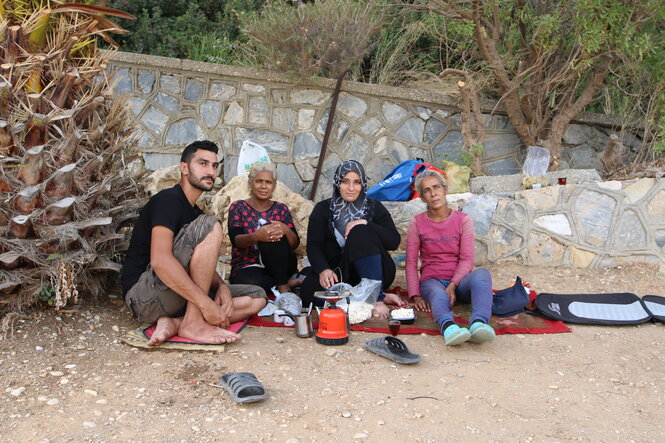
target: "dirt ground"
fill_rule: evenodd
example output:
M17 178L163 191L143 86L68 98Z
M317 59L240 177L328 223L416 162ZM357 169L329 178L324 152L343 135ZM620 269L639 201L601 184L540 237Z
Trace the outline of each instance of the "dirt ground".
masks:
M13 335L0 341L0 441L263 441L302 442L315 441L424 442L447 441L665 441L665 324L620 327L571 326L573 333L536 335L501 335L492 343L446 348L440 336L411 335L402 337L412 351L423 354L422 363L403 367L361 349L363 341L378 335L353 331L348 345L331 348L295 336L292 329L247 327L240 343L228 346L224 352L193 352L134 349L120 342L122 334L137 327L118 295L84 302L70 311L39 310L16 323ZM583 270L556 268L525 268L514 264L490 266L497 289L507 286L519 274L538 292L622 292L665 295L665 271L649 267L616 268L607 270ZM254 371L271 395L261 404L239 406L218 386L220 375L234 371Z

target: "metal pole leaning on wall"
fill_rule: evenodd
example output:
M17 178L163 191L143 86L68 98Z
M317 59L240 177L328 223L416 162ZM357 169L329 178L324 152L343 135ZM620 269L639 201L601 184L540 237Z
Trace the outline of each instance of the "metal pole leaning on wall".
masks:
M325 132L320 154L317 165L314 179L309 199L314 201L320 176L324 161L328 143L333 123L339 95L345 75L350 71L346 70L338 77L332 98L331 106Z

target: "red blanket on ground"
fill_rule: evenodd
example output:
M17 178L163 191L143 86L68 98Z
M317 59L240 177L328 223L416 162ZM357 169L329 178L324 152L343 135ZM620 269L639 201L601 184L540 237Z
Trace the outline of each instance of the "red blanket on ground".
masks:
M513 316L504 318L492 316L490 323L497 335L508 334L538 334L572 332L563 322L550 320L523 312ZM423 333L433 335L440 335L438 327L434 321L431 313L417 312L415 322L410 325L401 325L400 334L416 334ZM351 330L358 331L373 332L385 334L389 333L386 319L371 318L360 324L351 326ZM455 320L460 325L468 324L468 319L470 312L470 304L456 304L453 309ZM284 327L283 323L275 323L271 317L263 317L253 316L247 324L254 326L273 327ZM387 291L403 296L407 294L401 287L395 287ZM314 327L317 327L316 309L312 312ZM531 290L530 299L534 300L537 294Z

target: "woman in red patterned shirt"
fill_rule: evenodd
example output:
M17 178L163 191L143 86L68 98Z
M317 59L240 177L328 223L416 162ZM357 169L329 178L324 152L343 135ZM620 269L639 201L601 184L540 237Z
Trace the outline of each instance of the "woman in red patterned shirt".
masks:
M271 200L276 184L276 174L272 163L259 163L251 168L248 179L250 195L248 199L235 201L230 205L228 215L228 229L232 247L232 255L230 283L237 284L252 284L260 286L269 294L271 287L275 286L280 293L290 292L292 288L302 283L302 279L289 279L297 270L297 258L294 251L300 242L289 208L283 203Z

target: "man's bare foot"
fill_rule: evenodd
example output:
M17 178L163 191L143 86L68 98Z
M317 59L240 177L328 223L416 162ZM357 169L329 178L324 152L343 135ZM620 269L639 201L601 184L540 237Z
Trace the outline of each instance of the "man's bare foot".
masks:
M180 325L183 318L162 317L158 319L156 327L150 339L147 344L150 346L156 346L162 343L177 334Z
M280 285L276 286L277 291L281 294L283 293L290 292L291 290L291 288L289 284L283 284L285 285Z
M374 307L372 313L374 317L388 318L390 310L384 302L377 302Z
M241 336L233 332L204 322L196 323L187 323L183 321L180 325L178 332L179 336L201 343L214 344L231 343L240 340Z
M390 293L385 293L385 297L384 302L387 304L398 305L396 306L401 307L407 304L406 302L402 300L403 299L396 294Z

